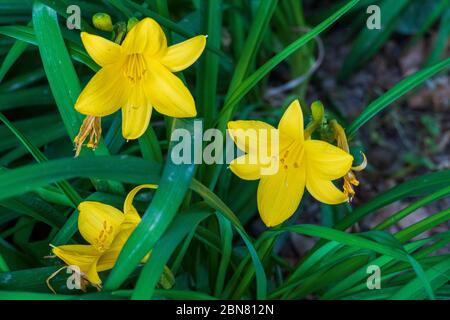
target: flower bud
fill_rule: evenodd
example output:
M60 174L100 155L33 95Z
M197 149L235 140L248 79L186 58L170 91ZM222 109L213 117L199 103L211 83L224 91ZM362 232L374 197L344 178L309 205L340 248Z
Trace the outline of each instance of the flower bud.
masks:
M111 31L113 30L113 26L111 18L108 14L104 13L96 13L92 18L93 25L98 29L104 31Z
M133 17L129 19L127 23L127 32L131 32L129 31L140 21L137 18Z
M322 123L324 116L324 108L323 104L319 101L314 101L311 106L312 116L314 121L320 123Z

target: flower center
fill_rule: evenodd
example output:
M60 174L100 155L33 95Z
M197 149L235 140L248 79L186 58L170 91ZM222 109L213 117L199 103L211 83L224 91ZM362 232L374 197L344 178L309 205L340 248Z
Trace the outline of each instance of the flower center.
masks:
M138 53L134 53L127 56L125 64L125 70L124 72L126 77L134 84L144 78L147 68L145 60L142 54Z
M97 249L102 252L106 250L108 244L106 243L110 238L113 232L113 226L110 224L105 220L103 222L103 227L97 239L95 239L95 243L94 244Z
M303 156L303 145L304 144L293 141L288 145L280 150L280 167L286 170L291 169L299 169L301 165Z

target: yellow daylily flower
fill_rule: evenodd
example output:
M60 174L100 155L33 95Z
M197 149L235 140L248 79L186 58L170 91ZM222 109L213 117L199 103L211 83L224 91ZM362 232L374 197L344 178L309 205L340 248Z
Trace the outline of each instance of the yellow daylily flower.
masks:
M78 266L83 275L90 283L98 288L101 288L101 280L97 272L112 269L126 241L139 223L141 219L132 203L134 198L137 193L144 188L157 188L157 185L146 184L134 188L127 196L124 205L123 213L119 210L109 205L97 202L89 201L82 202L79 206L78 228L82 236L90 244L86 245L64 245L52 248L53 254L61 259L68 265ZM146 262L149 255L147 255L142 262Z
M178 118L192 117L196 116L196 108L194 100L189 90L179 78L173 74L189 67L201 56L206 44L206 36L200 35L168 47L166 37L160 25L154 20L150 18L145 18L135 25L126 36L121 45L101 37L84 32L81 33L82 42L88 53L101 68L82 91L75 104L75 110L89 117L103 117L122 109L122 132L125 139L138 139L147 129L153 108L162 114ZM80 135L89 136L89 130L98 129L93 127L80 130ZM80 144L79 137L75 143Z
M259 121L232 121L228 123L229 133L239 148L247 154L235 159L230 164L231 171L241 178L247 180L260 180L257 193L258 210L263 221L268 227L279 225L290 217L298 207L302 198L305 187L314 198L326 204L337 204L347 201L348 197L334 185L332 181L340 178L347 174L352 165L353 157L339 148L323 141L312 139L304 133L302 108L296 99L287 109L281 119L277 129L266 123ZM279 139L279 152L273 156L272 161L276 161L278 166L277 173L270 175L261 174L261 168L267 165L257 162L252 164L247 161L242 161L242 157L254 156L258 161L257 150L239 142L244 140L242 136L248 129L277 130ZM258 148L270 148L270 144L265 141L258 141Z

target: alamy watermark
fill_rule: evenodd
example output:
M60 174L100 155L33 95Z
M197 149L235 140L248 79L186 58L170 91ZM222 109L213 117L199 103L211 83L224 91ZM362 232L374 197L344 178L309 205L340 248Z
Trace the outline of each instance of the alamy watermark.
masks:
M377 5L371 5L367 7L366 13L371 15L367 18L366 25L369 30L381 30L381 10L379 6Z
M277 129L257 129L251 128L245 129L227 129L228 134L224 136L220 130L212 128L203 132L203 126L202 121L196 120L193 126L193 135L189 130L181 128L176 129L172 132L171 139L173 146L170 155L171 159L174 164L226 164L230 164L235 158L237 164L250 165L259 165L261 175L271 175L278 172L279 164L278 158L280 149L279 144L279 134ZM241 149L236 151L235 144ZM248 152L246 156L242 149ZM234 141L231 137L235 137Z
M69 30L78 29L76 30L81 30L81 10L79 6L77 5L71 5L67 7L66 12L68 16L66 20L66 25Z
M82 275L81 271L79 267L75 265L71 265L67 267L67 271L66 272L71 275L67 278L66 283L66 285L69 290L73 290L75 289L79 290L82 288L81 283L81 279Z
M371 275L367 278L367 281L366 283L369 290L380 289L381 289L381 270L379 266L377 265L369 265L366 270L366 273Z

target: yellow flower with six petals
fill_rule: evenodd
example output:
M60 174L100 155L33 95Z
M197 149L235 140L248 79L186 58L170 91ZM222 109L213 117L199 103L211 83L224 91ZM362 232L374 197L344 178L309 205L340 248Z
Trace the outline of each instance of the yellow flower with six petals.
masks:
M141 219L132 203L135 196L142 188L157 188L156 185L147 184L136 187L127 195L124 205L124 213L113 207L99 202L87 201L80 203L79 208L78 227L83 238L90 244L86 245L64 245L52 248L52 253L70 266L77 266L82 273L85 279L98 288L101 288L101 280L97 272L112 269L126 241L139 223ZM148 255L141 261L144 262L148 259Z
M135 25L127 35L121 45L108 40L99 36L81 32L81 39L88 53L101 68L82 91L75 104L75 109L85 115L96 117L102 117L113 113L122 108L122 134L127 139L138 139L148 127L153 107L162 114L177 118L192 117L196 116L196 109L194 100L188 89L180 79L172 73L182 71L194 63L201 56L206 44L206 36L201 35L168 47L165 35L159 24L151 18L145 18Z
M314 198L326 204L337 204L347 201L348 197L334 185L332 181L341 178L349 172L353 161L353 157L341 149L326 142L312 139L304 134L303 114L299 103L296 99L287 109L281 119L277 129L266 123L259 121L232 121L228 123L229 133L239 148L247 154L233 160L230 165L231 171L241 178L247 180L260 180L257 193L258 210L263 221L268 227L279 225L290 217L298 207L302 198L305 187ZM258 156L260 151L240 142L245 141L243 135L246 131L255 129L266 131L277 130L279 141L279 149L278 154L273 155L272 161L276 161L278 166L277 173L270 175L262 175L261 168L267 164L262 164ZM270 143L266 141L258 141L258 148L270 148ZM248 160L252 156L257 160L255 164ZM271 137L268 132L264 137ZM261 135L257 135L258 139L261 140Z

